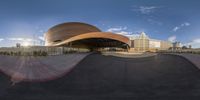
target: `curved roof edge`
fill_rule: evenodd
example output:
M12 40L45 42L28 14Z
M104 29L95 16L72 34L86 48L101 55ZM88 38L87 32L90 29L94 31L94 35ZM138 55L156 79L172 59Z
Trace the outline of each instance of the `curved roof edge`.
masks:
M116 34L109 32L91 32L89 33L81 34L70 38L66 40L56 44L54 44L54 46L58 46L66 44L74 41L79 40L93 38L104 38L109 39L116 40L128 45L130 48L130 41L128 37L122 35Z

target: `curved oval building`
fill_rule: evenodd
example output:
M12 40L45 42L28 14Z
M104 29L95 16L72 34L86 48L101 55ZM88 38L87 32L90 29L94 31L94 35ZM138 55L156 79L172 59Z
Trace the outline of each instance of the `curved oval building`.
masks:
M91 49L94 48L113 47L125 48L126 49L130 47L130 42L129 38L121 35L108 32L103 32L99 29L96 27L85 23L75 22L68 22L70 23L65 23L57 25L49 29L45 35L45 45L48 46L66 46L83 48L87 48Z

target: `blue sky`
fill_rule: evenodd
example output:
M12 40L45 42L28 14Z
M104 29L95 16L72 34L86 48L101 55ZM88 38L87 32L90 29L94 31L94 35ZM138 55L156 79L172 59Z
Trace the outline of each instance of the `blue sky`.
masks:
M58 24L65 22L85 22L94 25L98 27L103 31L110 31L121 34L125 35L129 35L131 34L136 35L140 32L144 31L149 37L156 39L166 40L173 41L179 41L185 44L191 44L195 47L200 47L200 15L199 11L200 7L200 0L0 0L0 47L9 46L14 46L16 42L22 43L26 41L33 43L38 43L43 40L43 34L51 27Z

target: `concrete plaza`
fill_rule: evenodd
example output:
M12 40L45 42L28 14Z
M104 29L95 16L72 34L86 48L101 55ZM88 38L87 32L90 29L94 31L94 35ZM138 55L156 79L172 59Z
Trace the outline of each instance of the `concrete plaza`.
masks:
M75 53L73 54L62 55L52 56L43 57L25 56L0 56L0 70L11 78L11 82L13 82L13 85L22 81L28 81L32 82L39 81L46 81L53 80L57 78L61 77L66 74L73 69L76 64L77 64L88 55L91 53Z
M15 85L11 87L9 78L1 72L0 79L0 100L13 100L17 98L19 100L84 100L128 100L126 99L133 100L189 100L193 99L199 100L200 96L200 72L198 68L188 61L179 56L167 55L159 54L155 56L142 58L122 58L110 56L105 56L98 54L93 54L88 56L77 65L74 68L70 73L58 79L50 81L44 82L38 82L34 83L30 82L22 82Z

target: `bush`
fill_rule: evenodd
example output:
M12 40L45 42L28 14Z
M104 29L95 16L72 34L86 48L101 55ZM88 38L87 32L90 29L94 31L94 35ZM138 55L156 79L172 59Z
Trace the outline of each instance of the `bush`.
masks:
M14 52L10 51L12 52L2 51L1 50L0 55L5 55L18 56L46 56L49 54L45 51L40 51L26 52L20 52L22 51L16 52Z

